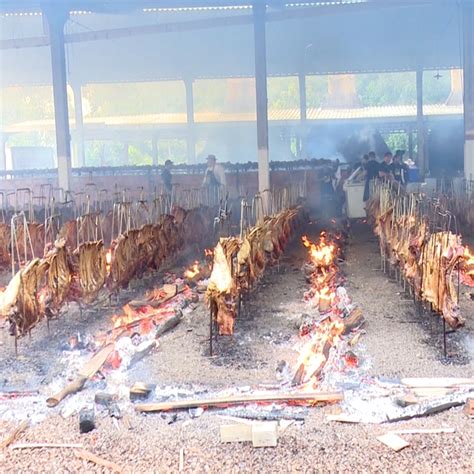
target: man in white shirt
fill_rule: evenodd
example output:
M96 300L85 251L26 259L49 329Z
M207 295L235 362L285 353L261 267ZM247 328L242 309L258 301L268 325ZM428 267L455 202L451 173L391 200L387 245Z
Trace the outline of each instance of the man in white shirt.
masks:
M204 178L203 183L203 187L215 187L226 186L226 180L225 171L222 165L217 164L215 155L208 155L207 160L207 167Z
M207 160L207 167L202 185L203 188L207 190L208 205L213 206L218 205L221 201L225 193L226 180L225 171L222 165L216 163L216 159L215 155L208 155Z

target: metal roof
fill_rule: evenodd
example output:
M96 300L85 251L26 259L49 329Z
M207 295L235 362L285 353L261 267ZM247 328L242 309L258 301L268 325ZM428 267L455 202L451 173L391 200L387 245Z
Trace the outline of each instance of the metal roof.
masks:
M332 121L374 119L407 119L416 117L416 105L403 105L401 106L386 106L343 109L309 108L307 112L307 121ZM160 114L128 115L107 117L85 117L84 122L85 128L105 127L132 128L151 128L158 126L186 125L186 113L164 113ZM257 121L255 113L232 113L207 112L203 113L195 113L195 123L202 124L245 123ZM54 130L54 119L27 121L11 125L4 128L4 133L21 133L33 131L43 131ZM463 105L432 104L434 105L424 105L424 115L428 117L441 116L463 116ZM290 122L297 123L300 119L299 109L283 109L279 110L269 110L269 122ZM76 127L73 117L70 121L72 130Z
M251 1L177 1L134 2L117 0L113 2L93 2L102 7L102 13L72 15L66 26L66 49L69 80L83 83L100 83L153 81L188 78L252 77L254 73L253 17L248 8L242 8ZM270 76L294 75L302 71L313 74L414 70L419 66L429 69L460 67L462 55L460 48L460 12L458 2L427 0L372 0L364 2L285 2L281 0L273 0L267 14L267 69ZM38 16L2 16L0 27L0 49L1 65L0 86L51 84L50 54L42 18ZM18 0L14 2L2 0L3 12L9 5L38 6L39 1ZM70 0L67 4L79 8L88 2ZM29 44L43 44L43 46L14 48L24 43ZM140 9L123 12L132 5Z

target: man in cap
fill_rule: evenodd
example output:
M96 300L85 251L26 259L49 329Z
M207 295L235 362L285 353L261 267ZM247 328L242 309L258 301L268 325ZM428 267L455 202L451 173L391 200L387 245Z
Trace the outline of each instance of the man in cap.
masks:
M173 162L169 159L165 161L164 167L162 171L161 176L163 183L164 188L167 194L171 194L172 192L172 175L171 170L173 166Z
M218 164L215 155L208 155L207 160L207 167L204 178L203 183L203 187L214 188L226 186L226 180L225 171L222 165Z

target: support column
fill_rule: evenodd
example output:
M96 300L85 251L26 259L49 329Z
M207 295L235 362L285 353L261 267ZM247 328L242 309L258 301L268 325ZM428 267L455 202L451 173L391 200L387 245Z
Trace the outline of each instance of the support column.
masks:
M0 132L0 170L4 171L5 169L6 171L6 150L7 136L4 132Z
M423 68L418 68L416 72L416 80L417 102L417 165L418 165L421 177L424 178L427 170L427 165L425 143L425 128L423 112Z
M83 118L83 108L82 99L81 84L76 82L72 82L71 86L73 93L74 101L75 123L75 167L84 167L85 165L84 131Z
M300 142L300 158L306 158L306 153L305 140L307 133L306 134L307 122L307 107L306 84L306 75L304 70L300 72L298 77L299 81L300 114L301 127Z
M64 33L64 26L68 16L68 12L59 8L57 7L49 7L44 10L48 23L50 43L53 91L55 115L56 145L58 168L58 186L65 191L70 191L71 161L70 136L68 113L67 86L67 77L65 56Z
M193 79L187 79L183 82L185 83L186 99L187 127L187 158L188 164L192 164L196 162L195 147L195 133L194 110L194 104L193 83Z
M474 43L474 29L473 25L474 19L474 4L470 1L463 1L463 80L464 94L463 92L464 104L464 174L466 179L474 179Z
M268 138L268 109L267 86L266 47L266 38L265 23L266 7L265 2L255 1L253 7L254 24L255 68L256 92L257 137L258 155L258 177L259 191L262 192L270 189L269 155Z
M154 166L157 166L158 164L158 139L157 135L153 135L152 138L152 162Z
M413 130L411 125L409 125L408 130L408 156L412 161L413 159Z

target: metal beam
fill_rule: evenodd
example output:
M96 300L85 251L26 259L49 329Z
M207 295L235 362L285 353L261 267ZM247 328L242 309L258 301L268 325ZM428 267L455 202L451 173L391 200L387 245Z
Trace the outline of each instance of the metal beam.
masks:
M195 31L234 26L252 25L254 16L247 14L223 17L205 18L201 19L154 24L148 24L129 27L125 27L68 34L64 36L66 43L73 43L126 38L146 35L172 33L179 33L189 31ZM275 22L341 14L360 13L370 10L409 6L425 5L430 2L426 0L411 1L407 0L395 3L379 3L375 2L333 5L325 5L312 7L286 8L267 13L266 22ZM9 49L39 47L47 46L51 41L47 36L0 40L0 49ZM258 7L263 6L262 2L257 2Z
M265 5L260 2L255 2L253 10L254 20L255 66L256 101L257 135L258 159L258 175L259 191L262 192L270 189L269 155L268 136L268 107L267 84L266 45L266 28L265 23L266 9Z
M196 159L195 142L196 139L195 134L194 105L193 79L186 79L184 82L185 86L186 98L187 128L187 160L188 164L195 163Z
M68 16L67 12L57 9L48 9L45 11L47 18L49 30L51 56L53 91L55 117L56 145L58 168L58 184L65 192L70 190L71 161L70 138L70 134L68 113L67 80L64 39L64 26Z
M417 103L417 162L420 172L421 176L424 177L427 170L426 154L425 141L425 128L423 112L423 68L418 68L416 72L416 81Z
M299 85L300 112L301 129L300 142L300 154L301 158L305 158L306 152L305 142L307 133L306 134L307 120L307 106L306 83L306 76L304 68L298 75Z
M464 170L465 178L470 179L474 179L474 25L474 4L470 1L464 1L462 8L463 16L463 80L464 128Z
M74 100L75 126L75 134L74 138L75 144L75 167L84 167L85 165L84 131L83 114L82 92L81 88L81 84L77 83L72 83L71 86L73 92Z

